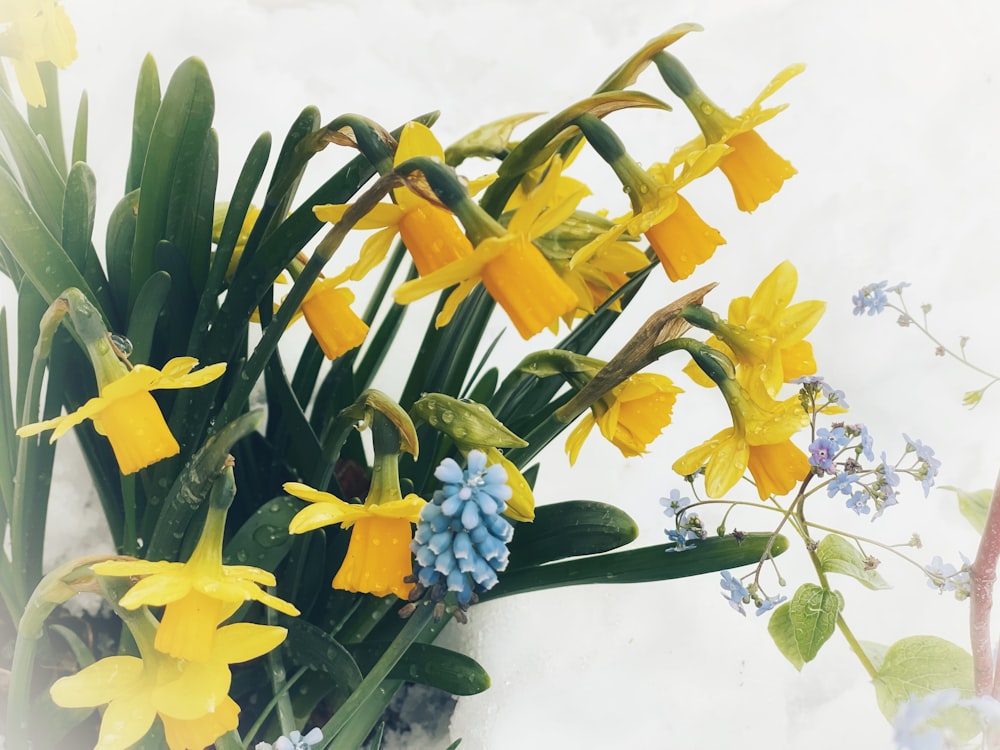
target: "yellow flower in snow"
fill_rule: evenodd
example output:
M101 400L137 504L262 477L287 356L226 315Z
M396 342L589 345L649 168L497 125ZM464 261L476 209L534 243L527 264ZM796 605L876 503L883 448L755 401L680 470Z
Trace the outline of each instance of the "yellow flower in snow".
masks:
M549 262L532 241L556 227L568 218L584 195L581 190L556 202L555 195L560 183L560 162L556 158L543 180L511 217L503 233L484 238L470 256L457 260L427 276L404 283L393 293L397 304L408 304L426 295L459 284L450 295L436 321L438 328L449 322L458 305L481 280L493 299L504 309L522 337L528 339L545 328L557 326L560 317L573 313L577 306L577 295L558 275Z
M226 509L213 503L209 509L201 536L196 547L187 562L149 561L106 561L93 566L94 573L105 576L132 576L143 577L118 601L123 608L134 609L144 605L166 606L154 641L157 650L179 659L200 662L210 658L219 624L228 618L246 601L258 601L290 616L300 614L293 605L262 590L260 586L273 586L277 582L271 573L255 567L222 565L222 551Z
M7 25L0 35L0 55L11 60L18 83L28 104L34 107L46 107L46 99L42 83L37 69L37 63L50 62L60 68L65 68L76 59L76 34L71 22L63 7L52 0L7 0L0 4L0 27Z
M49 689L53 702L66 708L87 708L109 704L103 715L96 750L125 750L140 741L158 716L164 727L167 745L172 750L200 749L210 745L223 734L237 727L239 707L228 695L231 679L229 664L243 662L269 652L283 641L286 634L285 628L241 623L219 628L208 659L202 662L180 660L158 652L138 632L136 636L142 657L114 656L101 659L73 675L58 679Z
M353 529L345 560L331 583L334 588L383 596L394 594L404 600L414 585L403 579L412 575L412 558L410 548L412 537L411 525L419 519L420 510L427 503L414 493L400 498L396 489L397 499L382 499L375 483L364 505L348 503L333 495L296 482L289 482L282 486L287 493L311 503L297 514L289 524L289 532L296 534L335 524Z
M406 246L420 275L424 276L454 261L472 254L474 248L461 227L449 211L419 196L407 187L393 190L394 203L380 203L356 224L355 229L381 229L364 242L358 263L353 267L351 278L357 281L384 260L394 237L398 234ZM432 156L444 161L444 150L428 127L416 122L409 122L403 128L393 162L395 166L410 158L418 156ZM313 210L319 220L335 223L341 220L349 205L316 205Z
M808 459L789 439L809 422L797 395L783 401L777 401L764 389L760 376L749 368L737 368L736 378L716 381L728 404L734 423L685 454L674 463L673 469L681 475L691 475L704 466L706 495L715 498L721 497L733 487L749 468L761 499L774 495L784 495L807 476L810 470Z
M162 369L140 364L129 370L121 363L118 377L100 387L100 396L92 398L73 413L18 428L17 434L23 438L53 428L52 443L72 427L88 419L92 420L96 431L109 439L122 473L129 474L178 453L179 448L150 392L157 389L173 389L202 386L221 376L227 366L223 363L214 364L191 373L198 361L190 357L178 357L167 362Z
M730 148L719 161L719 167L731 184L738 208L743 211L751 212L779 191L784 181L796 174L794 167L772 150L755 129L787 107L783 105L766 109L762 107L764 101L791 79L806 68L802 64L792 65L782 70L739 116L733 118L708 98L697 86L679 61L668 53L660 52L655 59L657 66L668 85L682 99L701 128L703 134L677 150L677 155L689 160L696 159L705 148L713 144L727 144Z
M361 345L366 337L369 327L350 307L354 299L353 293L341 286L342 277L320 279L315 282L305 296L300 308L313 334L327 358L332 360Z
M570 434L565 446L571 464L575 463L584 442L596 424L604 437L618 448L626 458L647 453L647 447L671 421L672 411L678 393L682 392L668 377L659 374L639 372L633 375L599 399Z
M791 304L797 285L797 271L792 263L783 260L759 285L752 295L734 298L729 306L728 319L724 321L705 311L703 326L714 334L706 343L721 351L738 365L755 368L770 395L776 395L782 384L817 371L811 344L804 340L821 318L825 309L825 302L814 299ZM692 361L685 368L685 372L702 385L714 384Z

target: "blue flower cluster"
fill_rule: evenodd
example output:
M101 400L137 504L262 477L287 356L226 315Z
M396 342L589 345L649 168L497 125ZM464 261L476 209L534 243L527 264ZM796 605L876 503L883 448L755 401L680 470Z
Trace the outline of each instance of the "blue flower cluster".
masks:
M971 592L970 569L971 561L959 552L963 562L962 568L956 568L952 563L944 563L940 556L934 556L930 564L925 568L925 572L928 576L927 586L937 589L940 593L949 592L954 592L956 599L961 600L967 599Z
M498 581L496 573L506 568L509 554L507 546L513 535L513 526L500 515L512 494L504 468L499 463L488 467L486 453L472 449L467 456L467 467L464 471L452 458L445 458L435 471L435 477L444 484L422 510L411 546L416 562L415 576L419 595L426 588L431 589L431 598L440 601L447 590L455 592L461 609L467 609L473 601L474 595L491 589Z
M910 285L905 282L901 282L891 287L887 287L887 281L884 280L880 282L869 284L861 288L857 294L852 296L854 307L853 311L854 315L861 315L865 313L871 316L881 313L889 302L886 293L900 293L903 288Z
M281 736L272 744L265 742L257 743L254 750L309 750L314 746L319 744L323 739L323 734L320 728L316 727L305 735L296 730L291 732L289 737Z
M808 398L813 398L818 394L822 394L829 402L845 409L849 408L843 391L834 389L828 384L824 380L823 376L813 375L809 375L793 379L788 382L803 385L802 395ZM806 411L812 411L808 407Z
M674 521L676 527L665 529L666 536L674 544L665 551L672 552L678 552L691 549L695 546L687 543L692 540L705 538L706 534L699 517L696 513L683 510L691 504L691 499L682 496L679 490L673 489L668 497L661 498L660 502L664 507L664 513Z

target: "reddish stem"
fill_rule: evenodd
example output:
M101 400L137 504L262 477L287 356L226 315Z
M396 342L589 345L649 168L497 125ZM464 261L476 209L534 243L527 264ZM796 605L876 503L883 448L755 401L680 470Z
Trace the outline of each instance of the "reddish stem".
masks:
M970 638L974 664L975 686L977 695L991 695L1000 700L1000 685L995 680L992 648L990 636L990 616L993 600L993 588L996 578L997 561L1000 556L1000 476L998 476L976 557L969 570L971 591L970 614Z

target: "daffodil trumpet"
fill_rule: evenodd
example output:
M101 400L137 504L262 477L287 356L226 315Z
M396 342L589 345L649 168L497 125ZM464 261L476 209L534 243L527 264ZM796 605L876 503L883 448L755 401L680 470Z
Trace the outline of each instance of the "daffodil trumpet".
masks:
M678 59L664 50L654 55L653 60L665 83L684 103L698 124L702 135L677 149L676 154L689 163L697 159L704 150L714 144L725 144L731 148L718 160L719 168L730 182L738 208L743 211L751 212L778 192L785 181L796 174L795 168L787 161L774 152L756 131L756 127L782 111L787 105L763 109L761 103L790 79L804 70L804 65L792 65L780 72L743 113L734 118L717 105L699 88L690 74Z

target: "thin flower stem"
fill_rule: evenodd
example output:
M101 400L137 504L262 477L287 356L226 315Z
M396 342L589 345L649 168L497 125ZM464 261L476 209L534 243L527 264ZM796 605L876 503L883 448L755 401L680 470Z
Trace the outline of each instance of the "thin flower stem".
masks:
M923 325L910 314L905 303L901 298L900 307L890 303L885 306L906 316L910 325L914 326L919 330L944 353L960 362L974 371L991 379L990 385L1000 380L1000 376L994 374L974 364L965 357L963 353L957 353L945 345L935 336L931 333L927 324L925 313Z
M253 740L259 733L263 725L279 701L280 696L275 695L261 710L255 721L246 732L239 744L237 744L235 750L247 750ZM296 682L308 672L311 671L309 667L301 667L292 677L285 682L284 686L284 690L287 694Z
M997 561L1000 556L1000 476L998 476L976 557L969 569L970 579L970 639L974 665L975 687L978 695L991 695L996 699L1000 694L1000 686L995 679L990 632L990 616L993 600L993 586L995 582Z
M287 736L292 731L298 727L288 690L288 683L284 663L280 649L272 649L267 655L267 660L274 697L276 702L279 721L283 735ZM266 621L269 626L276 626L278 622L278 612L268 606L266 610ZM268 592L274 594L273 587Z

